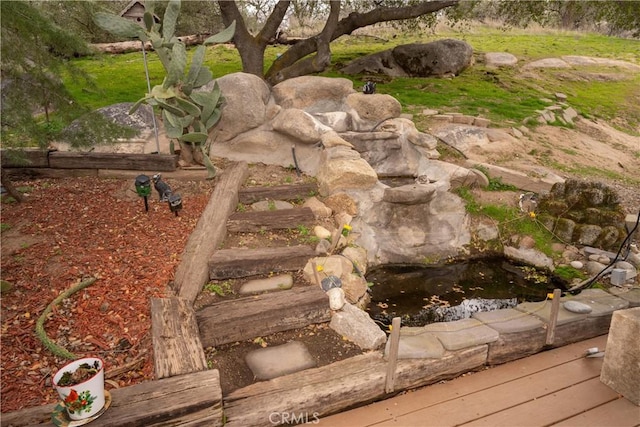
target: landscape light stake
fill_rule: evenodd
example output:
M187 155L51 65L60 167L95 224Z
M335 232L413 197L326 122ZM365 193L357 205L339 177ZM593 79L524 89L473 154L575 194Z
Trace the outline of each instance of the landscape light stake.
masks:
M135 185L136 191L139 196L144 198L145 211L148 212L149 208L148 207L148 199L147 199L151 192L151 183L150 178L146 175L142 174L137 176L135 180Z
M170 210L174 213L176 217L178 216L178 212L182 209L182 200L180 195L178 194L172 194L171 196L170 194L168 201Z

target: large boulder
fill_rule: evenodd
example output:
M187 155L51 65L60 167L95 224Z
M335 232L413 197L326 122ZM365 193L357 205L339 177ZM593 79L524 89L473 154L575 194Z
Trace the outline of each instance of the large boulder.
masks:
M251 163L262 163L290 167L295 164L291 147L295 145L296 160L301 171L312 176L316 175L319 166L321 149L317 146L308 144L301 144L299 140L287 135L269 129L265 125L241 134L230 140L223 143L216 143L212 144L209 155L215 157L221 157L236 161L245 161Z
M354 93L347 96L346 101L347 105L352 111L354 129L360 131L372 131L385 121L390 119L399 117L402 112L402 107L398 100L389 95L383 94L368 94Z
M470 242L469 220L464 203L459 197L447 191L449 187L446 181L434 183L434 187L424 186L428 194L419 192L412 201L390 199L389 187L380 183L369 191L348 192L357 201L360 214L353 219L352 228L359 236L355 243L366 249L369 265L377 265L399 263L423 263L425 259L443 259L450 255L457 255L462 247ZM390 200L400 202L391 204Z
M282 109L272 122L273 129L277 131L297 139L301 142L308 143L316 143L320 141L323 133L331 131L331 128L323 124L311 115L299 109L291 108L286 109Z
M386 50L384 51L362 57L350 62L348 65L341 69L341 72L349 75L368 74L379 74L394 77L407 77L408 75L406 71L395 61L392 50Z
M326 196L344 190L353 189L358 190L372 188L378 181L377 174L365 160L363 160L357 152L344 146L338 146L332 148L323 150L321 157L321 165L317 175L320 195Z
M93 152L134 153L139 154L146 152L145 148L153 139L153 146L151 151L157 151L154 134L153 110L149 105L143 104L133 113L128 114L134 104L128 102L115 104L100 108L94 112L73 121L63 132L59 141L54 142L50 145L58 150L65 151L78 149L87 150L81 147L91 146ZM99 114L109 122L114 124L118 129L114 129L114 134L120 134L121 140L116 144L99 141L100 132L92 133L95 126L95 119L93 119L95 113Z
M273 96L277 104L284 108L294 108L301 109L310 113L320 113L338 111L343 111L346 97L350 94L354 93L353 84L350 80L341 78L335 78L308 76L303 76L286 80L273 87Z
M473 57L473 48L465 42L452 39L444 39L428 43L417 43L397 46L395 48L362 57L351 62L340 71L350 75L361 74L380 74L395 77L402 77L409 76L420 77L458 75L466 68L471 65Z
M268 85L260 78L252 74L244 73L231 73L216 80L225 99L220 120L211 133L214 143L228 141L245 132L258 127L267 121L267 108L270 98L270 91ZM202 89L208 90L212 87L213 82Z
M445 39L423 44L417 43L397 46L393 51L393 56L398 64L410 75L416 77L420 77L454 75L458 75L466 68L471 65L473 54L473 48L467 43L462 41L451 39Z

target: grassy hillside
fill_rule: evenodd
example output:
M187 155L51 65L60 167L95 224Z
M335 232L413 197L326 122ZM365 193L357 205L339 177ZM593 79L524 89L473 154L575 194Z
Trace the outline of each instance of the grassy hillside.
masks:
M637 135L640 127L640 74L630 74L611 67L583 67L579 70L541 70L535 78L513 69L489 70L483 65L483 54L487 52L508 52L517 56L521 64L537 59L567 55L579 55L618 59L640 64L640 42L591 34L564 32L540 31L526 34L522 31L503 32L495 28L477 27L464 33L444 32L427 36L416 37L385 35L373 37L359 35L342 37L332 45L333 67L322 75L352 78L356 89L363 84L363 77L353 78L339 74L340 67L357 57L407 43L432 41L443 38L455 38L467 41L474 49L475 64L455 79L427 78L398 78L378 85L378 92L391 94L401 102L405 111L413 113L429 108L484 116L499 124L519 122L547 104L541 99L551 97L556 91L569 95L569 103L584 115L611 121L622 130ZM91 91L68 82L72 92L79 100L95 108L119 102L136 101L147 92L142 53L119 54L75 60L77 64L94 76L100 91ZM207 51L206 61L216 77L241 70L240 59L235 49L225 46L216 46ZM160 83L164 74L158 58L152 52L147 54L149 71L153 86ZM267 64L287 48L278 46L267 49Z

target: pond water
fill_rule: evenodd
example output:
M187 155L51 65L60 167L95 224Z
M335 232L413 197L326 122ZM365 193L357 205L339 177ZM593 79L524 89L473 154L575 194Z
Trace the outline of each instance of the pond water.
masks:
M402 326L422 326L430 323L452 321L470 317L474 312L516 307L517 303L542 301L555 288L562 286L542 272L532 267L515 264L504 258L499 257L463 261L439 266L393 265L381 266L371 270L366 277L371 286L371 302L367 309L372 317L385 331L394 317L402 317Z

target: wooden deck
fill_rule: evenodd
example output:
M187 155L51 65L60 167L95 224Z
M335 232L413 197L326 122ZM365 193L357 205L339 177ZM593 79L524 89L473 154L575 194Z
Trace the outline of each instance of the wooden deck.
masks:
M599 378L603 358L584 358L585 351L591 347L606 348L607 335L558 348L457 378L453 380L407 392L392 398L321 419L318 425L335 427L382 426L617 426L640 426L640 408L600 382Z

